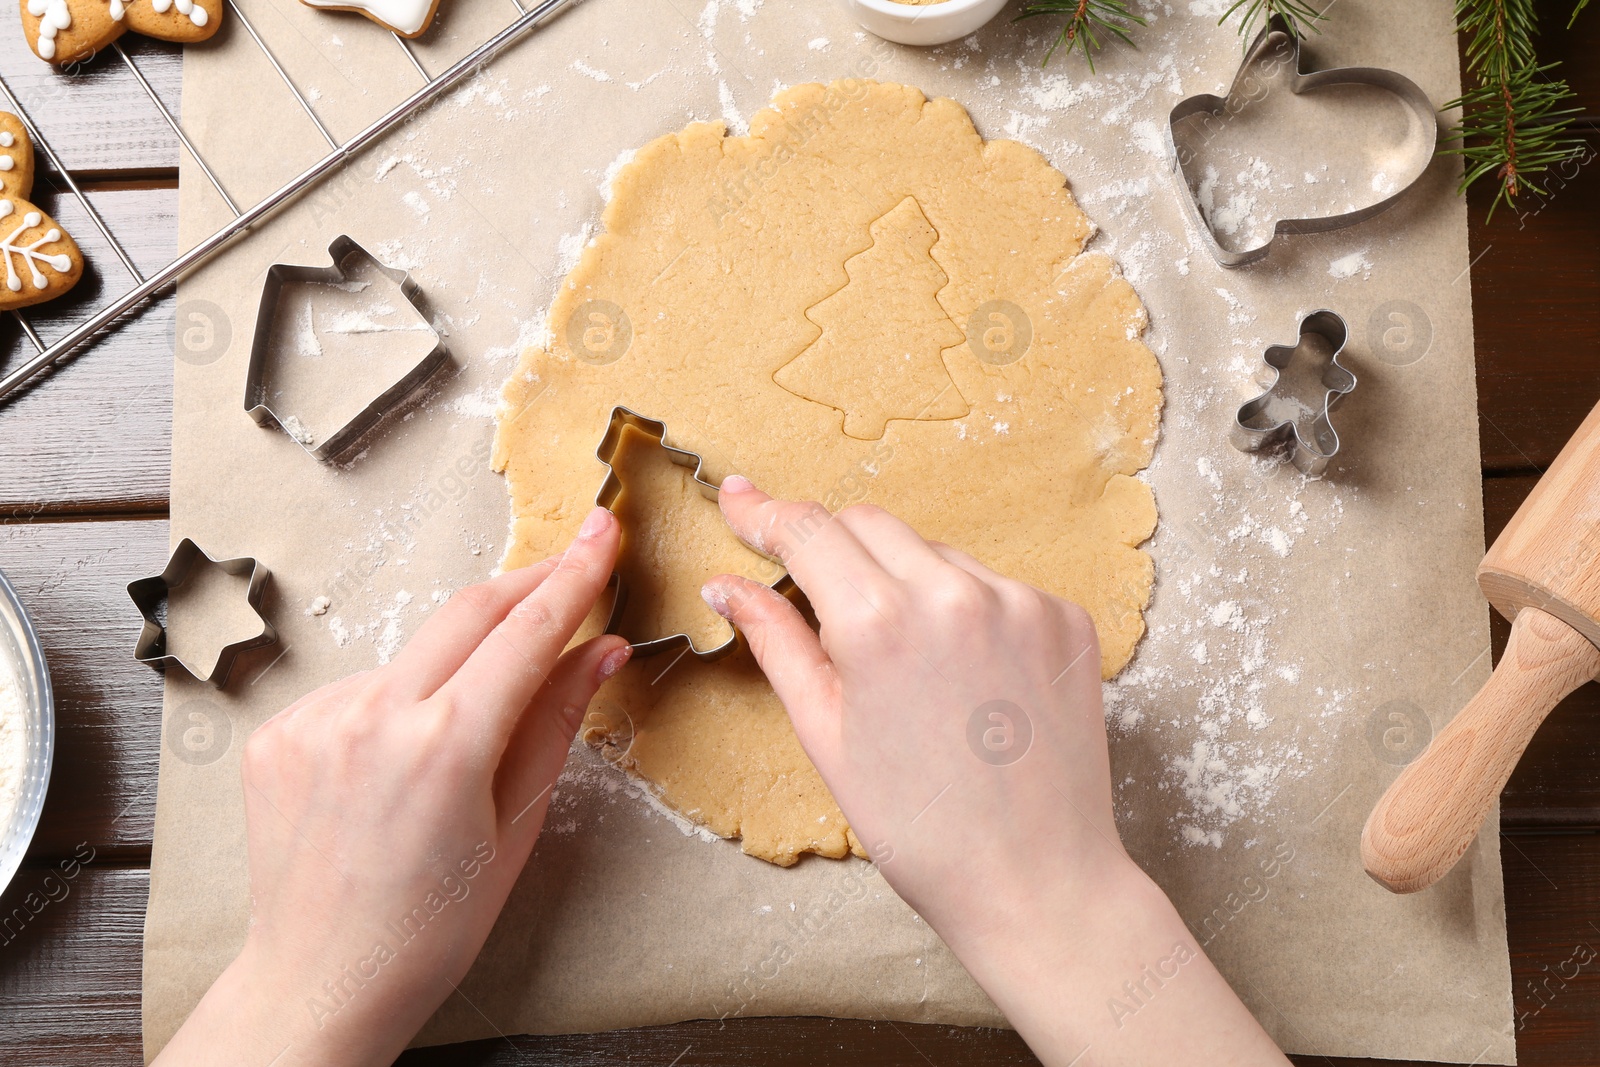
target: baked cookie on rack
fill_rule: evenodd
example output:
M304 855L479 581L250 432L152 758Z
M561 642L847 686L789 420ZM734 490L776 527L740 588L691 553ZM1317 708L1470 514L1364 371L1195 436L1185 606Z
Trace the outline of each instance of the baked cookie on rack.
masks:
M27 199L31 192L35 172L33 147L25 126L16 115L0 112L0 254L5 260L5 274L0 286L0 311L8 311L48 300L67 292L81 277L84 265L80 249L57 223Z
M416 39L427 30L437 11L439 0L301 0L309 6L325 10L356 12L365 16L387 29L403 37Z
M24 33L31 48L41 58L61 66L86 60L129 31L167 41L189 43L210 39L220 25L224 0L20 0Z

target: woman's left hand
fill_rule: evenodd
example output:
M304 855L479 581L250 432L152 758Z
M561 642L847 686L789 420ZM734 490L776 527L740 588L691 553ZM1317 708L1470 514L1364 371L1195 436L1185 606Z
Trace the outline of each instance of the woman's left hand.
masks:
M243 949L159 1057L159 1063L389 1064L467 973L532 851L573 736L596 689L626 662L630 649L620 636L601 636L563 652L607 585L621 536L615 516L596 507L565 554L457 592L388 665L330 684L298 701L256 730L245 748L243 764L252 920Z

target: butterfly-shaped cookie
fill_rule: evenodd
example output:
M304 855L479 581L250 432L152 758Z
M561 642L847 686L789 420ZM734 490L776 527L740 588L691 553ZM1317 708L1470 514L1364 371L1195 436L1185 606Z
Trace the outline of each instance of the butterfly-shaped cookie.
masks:
M129 31L181 44L207 40L219 29L224 0L20 0L25 38L38 56L60 66L86 60Z
M7 311L49 300L69 290L81 277L84 265L80 249L56 222L29 201L35 172L33 148L26 129L17 116L0 111L0 254L4 259L5 275L0 285L0 311Z

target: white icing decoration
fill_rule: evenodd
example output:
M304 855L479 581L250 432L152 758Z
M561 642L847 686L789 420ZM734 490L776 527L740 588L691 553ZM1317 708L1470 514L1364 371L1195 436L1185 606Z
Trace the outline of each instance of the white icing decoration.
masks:
M14 167L14 158L8 155L0 155L0 172L10 172Z
M38 31L37 50L41 58L52 59L56 52L54 40L58 31L69 28L71 24L71 16L65 0L27 0L27 9L30 15L40 19Z
M49 282L36 264L42 263L63 274L71 269L71 258L65 254L48 255L37 250L43 245L61 240L59 229L52 228L30 245L22 246L14 243L24 231L42 223L42 214L28 211L23 217L22 224L0 241L0 255L4 256L7 276L6 284L9 291L16 292L22 288L22 282L15 269L14 257L20 258L29 271L35 289L45 289ZM12 215L15 210L14 202L0 199L0 219Z
M404 35L412 35L420 32L434 6L434 0L305 0L310 6L328 8L353 9L361 12Z
M179 13L185 16L197 27L204 27L208 22L209 17L205 9L196 4L193 0L151 0L153 10L157 13L164 13L175 6ZM118 22L124 18L126 9L124 0L109 0L111 17Z
M65 0L27 0L27 12L41 20L38 31L37 51L42 58L51 59L56 55L55 40L57 32L71 27L71 15ZM206 11L192 0L152 0L152 9L158 13L164 13L176 4L178 12L184 15L197 27L205 27L210 19ZM109 14L113 21L123 21L126 14L125 0L109 0Z
M15 144L14 136L8 131L0 130L0 147L9 148Z

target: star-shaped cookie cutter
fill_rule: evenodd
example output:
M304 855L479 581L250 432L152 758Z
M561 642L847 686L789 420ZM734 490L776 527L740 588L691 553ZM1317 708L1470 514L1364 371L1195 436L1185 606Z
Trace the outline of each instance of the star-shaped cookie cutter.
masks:
M135 646L135 658L161 672L176 664L198 680L224 687L238 653L271 644L277 640L275 629L260 613L260 603L269 573L267 568L251 557L214 560L187 536L175 548L164 571L158 575L138 579L127 586L128 593L143 618L143 627ZM201 561L236 576L248 576L247 601L261 623L260 632L222 647L212 668L207 674L178 656L168 654L165 620L165 605L172 590L183 584L194 567Z
M643 433L658 442L672 462L691 469L694 484L704 496L713 501L718 499L719 486L704 477L704 459L700 454L675 447L667 442L667 428L663 422L649 418L619 404L612 410L606 431L596 451L596 456L606 468L606 475L595 498L595 505L610 509L622 493L623 485L611 463L626 431L630 428ZM648 656L681 648L703 662L711 662L723 658L736 650L743 640L735 627L730 638L707 650L697 649L690 634L682 632L638 642L630 640L635 656ZM610 584L614 597L604 632L620 635L620 627L627 601L627 587L620 573L613 573ZM792 600L798 593L798 588L786 572L771 588Z
M1339 450L1340 441L1331 421L1331 412L1355 389L1357 377L1338 361L1349 335L1344 317L1324 308L1302 316L1295 345L1272 345L1262 354L1265 365L1260 381L1265 390L1239 407L1231 434L1231 442L1242 451L1253 452L1275 446L1287 446L1292 463L1307 476L1320 476ZM1319 413L1312 422L1310 440L1302 434L1299 419L1277 417L1270 410L1275 399L1288 403L1296 403L1275 393L1281 374L1301 348L1308 334L1320 336L1330 348L1321 379L1326 390Z
M1219 265L1234 268L1263 258L1279 235L1323 232L1353 225L1382 213L1415 186L1425 172L1438 138L1437 114L1427 95L1415 82L1394 71L1382 68L1346 67L1307 72L1302 70L1302 41L1282 15L1273 16L1251 44L1225 97L1205 93L1182 100L1170 111L1167 131L1174 175L1184 213ZM1229 109L1229 101L1241 96L1241 86L1247 87L1251 69L1262 55L1289 44L1292 63L1290 90L1295 95L1329 85L1369 85L1388 91L1409 109L1415 121L1405 140L1416 145L1423 162L1416 174L1383 199L1359 209L1310 218L1278 219L1270 237L1259 246L1235 251L1223 248L1203 214L1185 170L1185 162L1173 132L1178 122L1198 114L1221 114Z
M307 452L325 463L337 459L390 411L398 406L447 361L448 356L441 337L426 313L419 286L406 271L383 264L347 235L339 235L329 244L330 265L319 267L278 263L268 267L255 325L244 402L247 414L259 425L280 427ZM337 285L348 280L345 265L353 257L390 279L417 313L434 339L434 347L403 375L343 425L314 446L290 428L296 424L292 416L280 416L268 401L267 364L273 333L278 324L278 308L285 286L291 283Z

